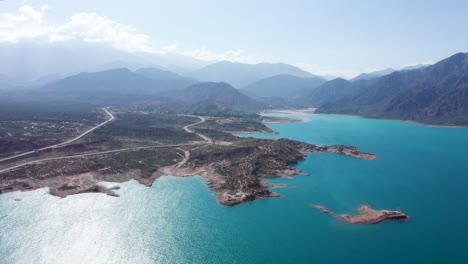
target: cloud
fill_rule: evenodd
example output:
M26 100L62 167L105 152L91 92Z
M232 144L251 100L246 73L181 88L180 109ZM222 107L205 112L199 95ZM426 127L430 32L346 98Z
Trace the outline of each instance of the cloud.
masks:
M256 55L246 54L242 49L232 50L228 50L224 52L218 53L210 50L204 47L200 49L194 49L182 52L183 55L190 56L200 60L209 61L229 61L247 63L256 63Z
M169 53L175 52L177 50L178 44L179 43L175 42L173 43L163 47L162 50L163 51Z
M154 52L153 48L149 45L149 36L144 34L138 33L136 31L133 27L124 24L118 23L106 17L93 13L79 13L71 16L68 22L61 26L57 27L52 30L51 40L76 38L81 39L87 42L93 42L106 43L111 45L118 49L130 51L137 51Z
M9 42L14 43L23 40L41 38L45 39L51 42L63 41L73 39L80 39L87 42L96 42L109 44L118 49L129 51L141 51L158 53L158 51L152 48L149 43L150 37L147 35L139 33L132 27L112 20L104 16L101 16L95 13L79 13L72 15L63 25L46 25L44 22L44 17L48 8L44 6L40 8L35 8L28 5L20 6L18 14L3 14L0 18L0 42Z
M256 55L246 54L242 49L234 49L221 52L215 52L204 47L196 49L182 51L178 51L179 45L176 41L160 48L156 48L150 44L150 36L139 32L133 27L129 25L117 22L105 16L92 12L85 12L74 14L67 19L63 24L56 25L46 24L44 18L48 9L47 5L38 8L25 4L19 8L16 14L5 13L0 15L0 43L14 43L25 40L38 39L50 42L59 42L76 39L89 42L105 43L117 49L132 52L146 52L159 54L176 53L206 61L230 61L248 63L252 63L256 62Z
M11 14L5 14L1 15L0 20L0 42L16 42L22 39L35 38L47 35L49 30L46 26L43 25L43 18L44 14L47 9L46 5L37 9L27 5L19 8L19 14L15 15Z

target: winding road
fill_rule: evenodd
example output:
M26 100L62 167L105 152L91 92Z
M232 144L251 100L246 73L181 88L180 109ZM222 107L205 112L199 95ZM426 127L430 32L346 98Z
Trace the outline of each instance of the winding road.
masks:
M87 130L81 134L76 137L60 143L44 147L30 151L19 154L1 159L0 158L0 162L2 162L14 159L20 157L39 152L44 150L63 147L80 139L86 135L92 132L98 128L114 120L115 116L109 111L105 108L102 108L109 117L107 120Z
M173 148L185 146L189 146L203 144L212 144L213 140L206 136L202 134L198 133L188 128L203 123L207 120L200 116L193 116L191 117L196 117L200 119L200 121L196 123L188 125L182 128L187 132L195 134L202 138L206 142L195 142L182 144L162 145L158 145L139 147L125 148L106 151L72 155L40 159L22 163L9 167L0 170L0 174L18 168L28 165L48 161L82 157L113 153L128 151L134 151L143 149L160 148ZM64 146L73 142L81 138L87 134L102 126L115 119L114 115L106 109L104 108L102 109L108 114L110 118L104 122L88 130L76 137L67 141L35 150L13 156L0 160L0 162L13 159L19 157L34 153L39 151L54 148L58 148ZM184 160L188 159L187 156L187 151L184 151L185 155Z
M198 125L205 122L207 120L204 117L200 116L191 115L191 117L196 117L200 119L201 121L198 122L193 124L188 125L184 127L184 130L189 133L193 133L197 135L202 138L202 139L208 143L213 143L213 140L206 136L202 134L196 132L190 129L190 127Z
M106 151L89 153L64 156L47 158L36 160L31 161L23 163L10 167L4 169L0 169L0 174L8 171L28 165L47 161L66 159L73 158L92 156L104 154L114 153L128 151L135 151L144 149L161 148L168 148L197 145L200 144L204 144L204 142L195 142L193 143L182 144L166 145L161 145L151 146L139 147L125 148Z

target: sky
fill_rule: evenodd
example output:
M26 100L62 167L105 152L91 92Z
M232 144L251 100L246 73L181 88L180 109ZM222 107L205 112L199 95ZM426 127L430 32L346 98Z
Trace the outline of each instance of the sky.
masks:
M398 69L409 65L433 63L458 52L468 52L468 1L460 0L447 1L419 0L406 1L400 0L385 1L373 0L349 1L323 0L290 0L286 1L268 0L242 0L234 1L204 0L190 1L172 0L168 1L152 0L111 1L107 0L2 0L0 4L0 42L18 42L35 38L50 42L77 39L87 41L107 43L121 50L160 53L175 53L210 61L220 61L225 60L248 63L271 62L283 62L298 66L315 74L351 77L360 73L384 69L390 67Z

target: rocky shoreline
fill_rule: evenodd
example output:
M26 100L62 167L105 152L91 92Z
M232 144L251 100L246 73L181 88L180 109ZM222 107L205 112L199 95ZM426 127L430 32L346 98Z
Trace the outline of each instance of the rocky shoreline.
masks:
M114 174L105 173L109 168L90 169L86 168L87 161L73 159L60 161L60 164L52 164L44 163L17 169L7 174L0 174L0 194L15 191L25 191L49 187L51 194L61 197L76 194L90 192L104 193L113 196L117 196L112 189L101 186L98 182L123 182L133 179L146 186L150 186L160 177L165 175L183 177L199 175L206 179L211 189L217 191L217 199L222 205L232 206L252 201L257 199L278 197L280 195L270 190L273 186L262 179L265 178L288 177L305 174L293 167L299 160L304 160L307 154L311 152L329 152L361 159L377 159L376 155L362 152L353 147L339 145L329 146L319 146L287 139L267 139L239 138L231 144L209 144L178 150L183 152L186 157L173 164L160 167L148 177L143 177L140 169L133 169L126 172ZM54 168L62 173L52 173L49 168ZM35 175L32 177L21 177L21 175Z
M329 146L318 146L288 139L270 140L246 139L242 146L231 146L219 147L209 146L201 147L192 151L190 156L184 164L167 166L158 170L152 177L157 178L164 175L184 177L196 175L200 175L208 181L210 188L218 192L217 197L219 203L229 206L237 205L258 199L279 197L280 194L270 191L274 186L261 178L287 178L297 175L308 175L292 167L300 160L304 160L307 154L311 152L330 152L355 158L372 160L377 159L376 155L359 151L357 148L339 145Z

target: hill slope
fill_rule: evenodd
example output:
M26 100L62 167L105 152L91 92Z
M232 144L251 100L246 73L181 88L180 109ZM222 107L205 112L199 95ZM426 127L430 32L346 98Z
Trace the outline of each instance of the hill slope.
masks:
M182 76L176 73L174 73L170 71L163 70L155 68L140 68L135 71L135 73L146 77L155 80L166 80L185 79L189 79ZM195 82L195 80L192 81Z
M351 93L353 84L352 82L345 80L341 78L338 78L325 83L318 87L313 90L309 91L306 93L301 95L297 100L301 103L307 105L307 106L318 107L324 104L324 103L336 101Z
M319 112L330 113L337 113L356 114L374 117L407 119L433 123L468 124L468 53L458 53L433 65L423 68L412 70L398 71L375 80L363 81L353 85L353 92L339 99L322 101L319 106Z
M377 78L390 74L395 71L395 70L391 68L386 68L388 69L384 69L384 70L367 73L363 73L357 76L350 80L352 81L365 80L369 80Z
M99 104L123 104L130 103L141 100L147 100L163 96L170 91L184 88L191 84L185 80L153 80L132 72L127 69L116 69L107 71L91 73L82 73L59 80L34 91L35 96L59 100L72 101L82 101Z
M243 94L229 84L220 82L201 82L190 86L181 91L178 99L193 105L198 104L201 102L208 102L212 105L216 105L216 108L227 108L237 110L254 110L263 108L263 104ZM219 106L223 104L223 107Z
M211 64L197 71L191 73L190 76L201 81L224 82L228 83L237 88L243 87L249 84L275 75L284 74L300 77L317 77L294 66L281 63L270 63L248 64L229 62L219 62L217 63Z
M251 94L258 97L275 97L288 98L292 96L296 91L301 90L305 90L312 89L326 82L324 79L317 77L312 77L304 78L285 74L281 74L266 78L255 82L240 89L248 94Z

